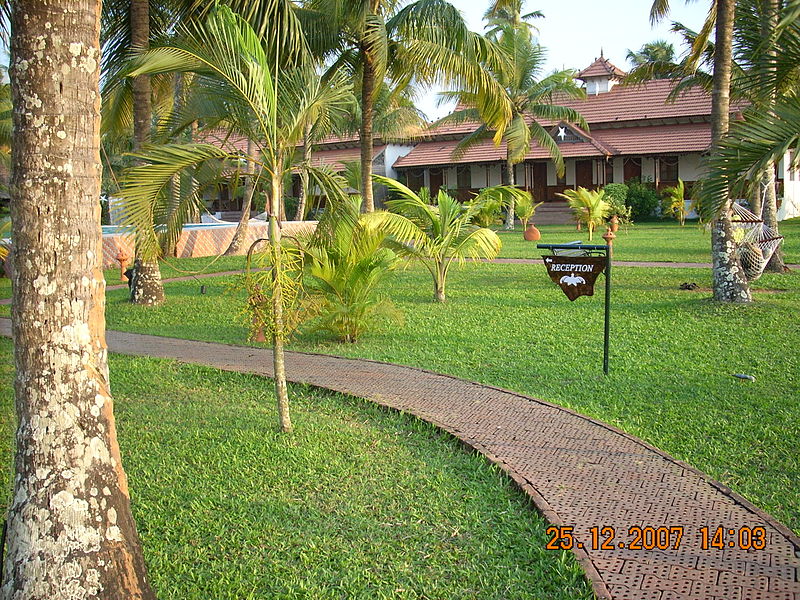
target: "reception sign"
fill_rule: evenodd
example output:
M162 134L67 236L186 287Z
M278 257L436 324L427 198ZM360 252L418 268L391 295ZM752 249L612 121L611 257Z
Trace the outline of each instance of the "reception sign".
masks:
M543 256L545 266L552 281L559 285L571 302L581 296L594 296L594 285L598 276L605 270L607 263L607 257Z

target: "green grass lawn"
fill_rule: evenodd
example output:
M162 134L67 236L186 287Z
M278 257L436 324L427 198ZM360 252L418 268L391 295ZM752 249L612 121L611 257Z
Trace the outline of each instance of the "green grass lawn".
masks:
M593 597L573 556L544 550L546 523L500 470L450 437L412 417L383 409L365 401L302 386L290 386L295 434L278 434L271 382L259 377L228 373L166 361L111 356L111 371L120 444L130 482L134 510L151 578L160 600L298 598L328 599L345 598L518 598L570 600ZM10 464L13 429L11 342L0 339L0 433L0 452L6 465ZM3 469L3 487L9 489L9 469Z
M406 316L403 325L389 325L351 345L336 344L321 334L307 333L289 344L291 349L376 359L427 368L526 393L573 409L621 427L714 476L800 532L800 497L795 483L800 479L800 355L800 333L794 316L800 308L800 275L766 275L755 284L755 302L749 306L719 305L708 301L709 291L691 292L678 290L679 283L690 281L710 287L709 270L615 268L610 377L602 376L602 294L570 303L548 279L540 265L475 264L453 271L449 285L450 301L445 306L431 303L432 287L429 275L417 266L398 273L386 290ZM168 304L155 310L128 305L120 292L109 292L108 328L230 343L245 344L246 330L238 316L243 298L227 290L229 279L207 279L207 293L201 296L197 282L167 284ZM756 375L754 384L731 377L735 372Z
M614 256L616 260L625 261L691 262L710 262L710 234L695 223L689 222L683 227L673 221L655 221L635 224L626 231L623 227L618 231L614 246ZM543 253L536 248L536 242L525 242L519 225L516 232L499 231L503 246L499 256L506 258L538 258ZM574 226L547 225L539 227L543 238L537 243L563 243L578 240L588 243L588 233L584 230L578 233ZM800 263L800 219L794 219L780 223L780 233L785 236L784 248L787 263ZM597 233L592 243L601 244L605 243L601 236L606 230L602 227Z

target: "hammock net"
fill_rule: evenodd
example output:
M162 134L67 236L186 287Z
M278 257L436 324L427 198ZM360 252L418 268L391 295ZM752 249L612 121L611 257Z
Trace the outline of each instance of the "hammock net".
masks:
M737 246L736 252L748 280L753 281L760 277L772 256L784 239L776 230L770 227L759 217L739 204L733 203L732 208L732 225Z

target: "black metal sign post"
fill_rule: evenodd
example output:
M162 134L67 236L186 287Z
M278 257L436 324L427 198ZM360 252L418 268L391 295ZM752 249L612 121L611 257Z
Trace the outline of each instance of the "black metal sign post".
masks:
M594 295L594 283L600 272L605 272L604 343L603 372L607 375L609 371L610 306L611 296L611 260L610 245L589 245L577 243L571 244L538 244L536 248L550 250L554 255L544 257L545 265L552 280L559 285L571 301L582 295ZM591 252L604 252L605 261L591 256ZM565 273L570 274L561 276Z

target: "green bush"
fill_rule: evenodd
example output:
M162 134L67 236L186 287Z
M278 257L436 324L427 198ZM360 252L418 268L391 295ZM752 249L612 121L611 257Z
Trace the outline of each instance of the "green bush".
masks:
M631 215L634 220L641 220L655 216L656 212L660 205L660 197L654 185L650 182L641 182L634 180L627 181L628 192L625 202L627 206L631 208Z
M628 194L628 186L623 183L609 183L604 186L603 189L606 201L613 205L616 204L620 204L624 205Z
M610 206L609 218L616 215L618 219L619 224L627 226L632 224L632 212L630 207L626 205L626 200L628 193L628 186L624 184L611 183L603 187L605 195L605 199Z

